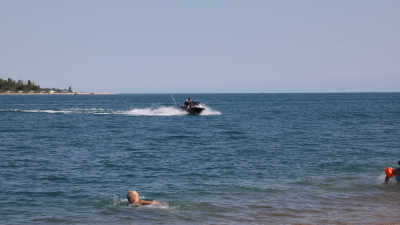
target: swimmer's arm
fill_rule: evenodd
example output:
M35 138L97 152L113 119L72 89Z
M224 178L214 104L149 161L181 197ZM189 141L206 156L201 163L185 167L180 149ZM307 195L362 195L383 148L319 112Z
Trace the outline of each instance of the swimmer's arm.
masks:
M386 176L384 183L384 184L388 183L390 178Z
M152 201L148 201L140 200L138 203L141 205L149 205L153 204L157 205L160 204L160 203Z

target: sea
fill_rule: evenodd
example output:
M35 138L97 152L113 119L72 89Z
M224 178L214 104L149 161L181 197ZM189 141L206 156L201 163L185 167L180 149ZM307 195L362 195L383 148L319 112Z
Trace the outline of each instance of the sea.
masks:
M0 95L0 224L253 224L400 224L400 187L393 177L389 184L384 184L384 169L388 167L398 168L400 148L400 93L307 93L273 94L265 93L243 94L167 94L70 95ZM190 115L179 108L189 96L205 105L206 109L201 115ZM126 197L128 190L137 190L141 200L160 202L160 204L143 206L129 205Z

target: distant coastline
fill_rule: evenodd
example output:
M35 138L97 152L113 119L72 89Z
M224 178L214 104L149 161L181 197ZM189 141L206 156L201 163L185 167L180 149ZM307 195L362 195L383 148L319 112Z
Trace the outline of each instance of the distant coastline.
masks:
M34 81L29 80L26 82L22 80L15 81L10 78L6 80L0 78L0 95L56 95L94 95L102 95L115 94L110 92L89 92L73 91L70 85L68 89L48 88L42 88L41 89L39 85L35 85Z
M47 92L43 93L0 93L0 95L111 95L116 93L106 92L82 92L64 93L52 93Z

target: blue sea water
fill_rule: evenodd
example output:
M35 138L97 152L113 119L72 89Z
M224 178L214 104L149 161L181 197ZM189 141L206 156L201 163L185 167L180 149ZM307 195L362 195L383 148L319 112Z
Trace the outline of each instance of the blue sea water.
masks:
M358 224L391 223L400 221L400 186L393 181L387 185L381 185L384 179L383 170L387 167L398 167L400 147L400 93L359 93L259 94L173 94L179 105L189 96L207 105L203 115L189 115L176 108L170 94L71 95L0 95L0 224L299 224L322 224L353 223ZM134 207L128 206L126 196L127 190L137 190L141 199L159 201L161 205Z

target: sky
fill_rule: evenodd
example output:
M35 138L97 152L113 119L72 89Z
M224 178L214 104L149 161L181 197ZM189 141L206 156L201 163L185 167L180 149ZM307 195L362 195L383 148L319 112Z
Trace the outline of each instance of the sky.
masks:
M0 0L0 79L30 80L43 87L67 88L71 86L74 91L109 91L117 93L266 93L351 92L400 92L400 0L373 1L367 0L337 0L333 1L307 0L258 1L214 0L197 1L115 0L72 0L68 1L54 0Z

